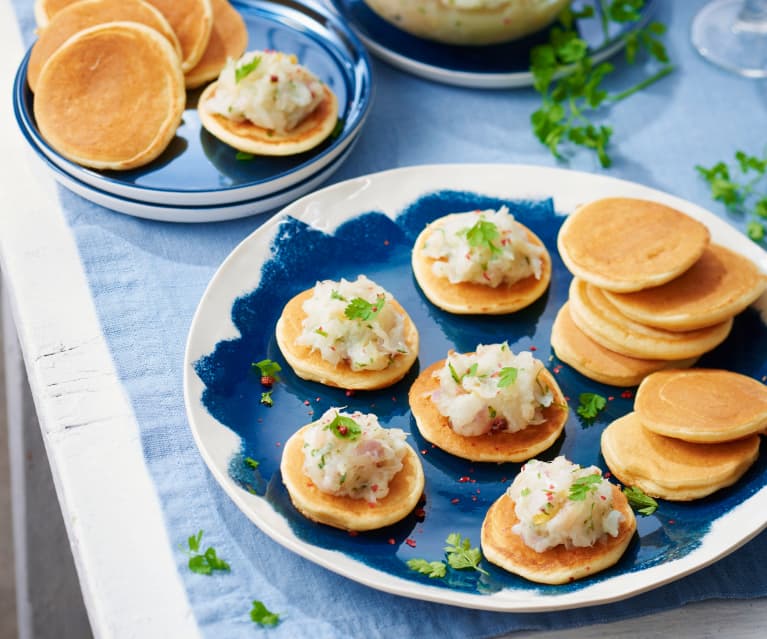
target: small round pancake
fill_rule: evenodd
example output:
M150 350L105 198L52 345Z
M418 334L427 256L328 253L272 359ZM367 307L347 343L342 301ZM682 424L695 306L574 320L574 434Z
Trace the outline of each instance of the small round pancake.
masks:
M431 267L436 260L423 254L423 247L429 236L456 214L452 214L436 220L427 226L416 239L412 253L412 266L415 278L425 295L432 303L448 312L456 314L506 314L522 309L537 300L546 290L550 282L552 268L550 255L547 250L542 256L542 270L540 279L530 276L511 285L503 285L493 287L471 282L451 283L447 278L436 275ZM545 249L542 241L531 231L521 224L516 223L526 231L529 241Z
M638 388L635 400L635 411L643 426L659 434L687 441L707 443L729 441L763 431L767 426L767 386L748 376L726 370L712 369L690 369L661 371L648 376Z
M421 434L426 440L452 455L478 462L523 462L551 447L563 431L568 414L567 403L559 387L549 371L543 369L541 378L552 390L554 397L552 405L542 410L546 421L513 433L492 431L481 436L464 436L456 433L450 425L448 418L441 414L431 399L431 394L439 388L439 382L433 375L446 363L442 360L433 364L420 373L412 385L408 395L411 411Z
M125 170L146 164L161 154L173 137L181 121L185 105L185 90L177 54L165 38L153 29L135 22L112 22L91 27L76 34L59 47L43 67L38 79L33 111L41 134L61 155L79 164L93 168Z
M593 340L580 330L572 319L568 301L559 310L552 327L551 336L551 344L558 358L588 378L605 384L624 387L637 385L650 373L667 368L685 368L693 365L698 358L690 358L683 360L658 360L630 357L605 348Z
M491 505L482 524L481 535L482 552L487 560L510 572L535 582L550 584L563 584L592 575L617 563L630 543L636 530L636 518L626 498L618 486L612 485L614 507L624 515L616 538L606 534L592 546L567 548L563 543L540 553L526 545L521 536L512 532L512 528L519 520L515 511L515 502L505 493Z
M601 438L601 452L612 473L625 485L637 486L650 496L676 501L688 501L704 497L733 484L743 475L758 457L760 440L758 435L754 434L737 440L721 443L692 443L654 433L642 425L637 414L632 412L612 422L603 432Z
M215 137L238 150L259 155L278 156L294 155L308 150L318 145L330 135L335 127L338 119L338 100L328 86L323 84L324 98L314 111L289 132L282 134L259 126L247 120L238 122L208 110L205 103L215 95L217 82L213 82L205 88L198 101L198 111L202 125Z
M405 517L415 508L423 492L425 481L421 460L409 444L402 462L404 467L391 479L388 495L373 505L362 499L334 495L321 491L303 471L304 456L303 445L303 434L312 424L303 427L293 434L284 445L280 468L283 482L295 507L305 516L311 520L345 530L363 531L376 529L396 523Z
M35 0L34 9L34 14L37 26L40 28L45 28L53 17L53 16L66 7L79 1L77 0Z
M213 15L213 25L208 44L202 57L194 67L185 73L185 82L188 89L196 88L206 83L216 79L225 65L228 58L239 59L246 50L248 39L247 29L241 14L226 0L211 0Z
M682 274L698 260L709 242L710 234L708 228L700 222L672 208L652 201L624 198L605 198L581 206L565 220L558 235L558 248L563 261L574 275L604 289L617 292L629 292L660 285Z
M410 350L407 354L398 354L386 369L378 370L369 370L353 371L346 362L341 362L336 366L324 360L319 351L313 350L306 346L296 344L296 340L302 331L302 323L306 315L302 307L304 302L311 297L313 289L308 289L289 300L277 322L275 330L277 343L284 357L300 378L344 389L371 390L389 387L404 377L417 359L419 343L419 336L416 326L402 306L393 298L387 301L403 316L405 341Z
M147 0L163 14L175 32L181 47L181 70L186 73L195 67L202 57L208 45L213 25L213 12L211 0Z
M571 317L578 327L592 339L604 347L627 356L648 359L683 359L697 357L712 349L725 340L731 329L733 322L732 318L713 326L686 332L672 332L647 326L631 320L620 313L609 301L602 290L578 278L574 278L570 286L569 297Z
M761 273L751 260L720 245L710 244L696 263L681 275L663 285L632 293L616 293L605 291L607 298L626 316L638 322L671 331L687 331L714 325L738 314L758 298L767 287L767 276Z
M179 56L181 52L179 43L172 28L162 14L153 6L142 0L81 0L64 8L55 14L32 47L28 63L27 78L30 88L34 92L39 74L42 67L56 49L74 34L93 25L116 21L129 21L142 23L160 32L169 42Z

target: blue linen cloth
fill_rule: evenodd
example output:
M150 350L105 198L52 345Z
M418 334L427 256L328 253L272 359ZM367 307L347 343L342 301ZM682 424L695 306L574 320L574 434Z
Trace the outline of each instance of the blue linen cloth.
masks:
M758 536L735 553L694 575L622 602L556 613L516 614L476 611L397 597L356 584L291 553L265 536L237 509L210 474L195 447L185 416L181 376L184 346L192 315L212 274L230 251L268 217L263 215L227 222L196 225L177 225L143 220L111 212L60 188L61 205L80 252L101 324L139 425L147 465L159 496L179 571L203 636L237 638L259 633L248 615L251 600L259 599L283 615L281 625L267 631L270 637L417 637L425 634L446 637L489 637L517 630L565 628L646 614L709 598L747 598L767 595L767 571L753 570L767 555L767 532ZM614 132L612 169L605 172L591 155L579 150L565 166L630 179L680 196L725 215L721 206L710 201L706 185L695 175L694 164L709 166L721 159L731 159L737 148L761 154L767 122L767 82L742 79L711 66L697 55L689 41L690 22L705 0L661 3L656 17L669 26L668 47L677 70L669 77L609 111ZM369 120L348 162L331 178L332 182L398 166L448 162L511 162L553 166L559 164L531 135L529 117L539 100L531 89L488 91L449 87L417 78L374 60L376 98ZM208 579L191 573L178 546L199 529L205 530L204 545L211 544L232 564L231 575ZM32 43L34 23L31 0L13 0L25 42ZM627 68L617 75L616 84L628 83L634 72Z

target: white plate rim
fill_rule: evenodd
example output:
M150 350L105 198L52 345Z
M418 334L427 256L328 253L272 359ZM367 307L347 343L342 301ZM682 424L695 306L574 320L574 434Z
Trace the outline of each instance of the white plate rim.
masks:
M767 511L767 485L715 521L697 548L681 558L637 571L620 574L572 591L540 594L533 590L505 590L489 595L471 594L410 581L373 568L342 553L321 548L296 538L285 519L264 500L240 488L227 474L228 461L240 445L239 437L211 416L200 403L204 387L192 365L219 341L240 336L230 319L232 301L259 286L258 260L267 259L271 243L288 215L325 232L332 232L339 224L360 213L373 210L393 217L408 203L422 195L444 189L465 190L491 196L519 199L553 197L556 211L572 211L579 203L596 198L619 196L651 199L672 206L707 224L717 242L747 255L767 275L767 253L722 219L698 205L665 192L617 178L557 168L512 164L438 164L397 168L340 182L308 195L286 207L241 242L222 263L205 290L191 324L185 349L183 376L185 406L192 435L204 461L225 492L255 525L277 542L301 556L343 576L379 590L416 599L478 609L511 612L540 612L570 609L614 602L646 592L702 569L740 547L767 527L767 518L757 522L752 513ZM249 275L242 278L239 264L247 265ZM384 198L369 201L380 192ZM231 279L230 272L239 274Z

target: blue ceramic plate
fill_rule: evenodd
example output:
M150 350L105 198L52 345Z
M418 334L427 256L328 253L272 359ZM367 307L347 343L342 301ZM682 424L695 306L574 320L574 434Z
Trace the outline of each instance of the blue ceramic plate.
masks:
M547 42L546 30L506 44L482 46L453 46L419 38L397 28L379 17L361 0L327 0L351 26L368 48L377 56L395 66L416 75L442 83L478 88L506 88L532 85L533 78L529 71L531 47ZM621 37L648 20L658 0L646 0L640 21L631 25L611 25L606 38L602 29L600 3L594 0L586 0L578 4L595 6L596 14L594 18L578 20L577 25L581 36L590 46L592 58L597 61L604 60L622 47Z
M257 157L248 161L236 160L236 150L218 140L201 127L196 109L196 98L201 89L189 94L182 123L166 151L149 165L128 171L96 171L79 166L60 156L41 136L34 121L33 96L26 82L26 71L29 55L25 56L16 75L14 97L17 123L54 164L74 178L103 191L122 197L164 205L214 206L266 196L290 187L315 174L328 165L346 149L359 131L367 116L372 98L373 86L369 59L362 45L341 19L324 7L307 2L301 4L289 1L265 2L257 0L234 0L232 4L244 18L248 31L248 49L274 49L296 54L300 62L309 68L335 92L340 106L339 118L344 122L340 133L314 149L298 155L285 157Z
M595 392L609 398L606 410L592 423L582 422L572 409L563 435L542 459L562 454L581 465L595 464L607 470L598 445L605 424L631 410L633 389L612 388L589 380L553 357L549 342L553 317L566 299L570 277L556 250L556 236L564 216L582 202L609 196L646 197L675 207L708 224L714 240L750 257L767 274L767 254L710 212L667 194L617 179L557 169L498 165L440 165L399 169L343 182L306 196L278 214L236 248L214 276L197 310L188 338L184 374L185 399L190 424L201 454L229 496L253 522L280 543L319 564L372 587L407 596L470 607L510 611L537 611L577 607L625 598L688 574L728 554L767 525L767 457L764 453L737 485L692 503L661 502L655 515L638 518L638 534L619 563L601 574L564 586L541 586L516 577L483 561L488 576L472 571L450 571L446 579L430 579L406 568L410 558L442 559L445 538L455 531L478 544L485 511L506 489L520 465L471 463L451 456L424 442L408 409L407 391L417 372L446 355L448 349L472 351L477 344L507 340L514 351L532 349L556 377L565 395L576 400L580 392ZM308 521L292 507L279 474L281 444L300 426L313 420L332 405L376 413L384 425L403 428L422 460L426 477L425 504L401 523L375 532L353 535ZM392 292L413 318L422 337L418 361L406 378L389 389L352 394L297 378L283 359L274 341L274 325L286 300L323 278L352 278L362 272ZM424 298L411 275L410 254L414 238L427 222L445 213L505 205L544 241L553 258L553 279L546 295L527 309L509 316L452 316L434 307ZM700 360L701 366L725 367L763 380L767 378L767 327L753 308L738 316L729 340ZM279 361L285 372L273 391L274 407L260 405L262 387L250 364L263 358ZM245 456L260 462L256 471L244 462Z

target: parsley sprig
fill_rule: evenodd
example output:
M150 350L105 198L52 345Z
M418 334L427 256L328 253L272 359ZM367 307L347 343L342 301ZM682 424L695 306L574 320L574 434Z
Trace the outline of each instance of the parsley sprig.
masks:
M235 83L239 83L257 68L262 60L258 55L249 62L241 65L235 68Z
M348 304L344 310L344 315L349 319L355 319L366 322L375 320L384 307L386 298L384 294L380 294L376 296L376 301L371 303L364 299L357 297L352 299Z
M635 486L628 486L623 488L623 492L632 508L633 508L639 513L645 516L649 516L655 512L658 506L657 500L647 495L639 488Z
M589 494L595 491L602 480L602 477L600 473L594 473L592 474L579 477L572 482L568 496L571 501L584 501Z
M709 185L712 199L723 203L728 211L746 217L746 232L749 238L757 242L764 240L767 233L767 178L767 148L761 157L738 150L735 154L735 166L731 166L724 162L719 162L709 168L698 165L694 168Z
M258 600L254 600L252 603L252 608L250 612L250 617L253 622L261 626L270 627L276 626L280 620L280 615L272 612L268 610L264 603Z
M599 412L605 408L607 401L605 397L595 393L587 393L589 392L579 394L579 405L576 410L577 414L586 420L591 420L595 419Z
M625 58L630 65L636 62L640 51L645 50L649 56L663 65L658 71L619 93L610 94L603 86L603 80L616 69L610 62L596 63L589 54L588 43L580 37L575 25L575 19L593 17L595 8L588 6L577 12L568 7L559 15L558 24L550 29L548 43L532 48L530 60L535 89L542 97L542 105L530 116L534 135L559 159L563 158L561 146L568 143L590 149L596 153L601 165L606 168L613 163L607 151L613 131L609 125L593 123L591 116L601 108L618 103L669 74L673 69L666 49L659 37L665 33L666 27L656 21L623 35ZM622 24L638 22L645 0L600 0L603 30L606 38L609 22Z
M215 571L229 571L230 567L228 563L217 556L216 550L212 547L208 547L204 552L200 553L200 543L204 532L201 530L196 535L188 537L188 551L190 555L188 566L191 571L197 574L210 575Z
M500 370L499 378L497 385L498 388L505 388L515 383L518 375L518 368L512 367L505 367Z
M447 574L447 567L458 570L472 569L487 576L488 572L479 566L482 556L480 549L476 547L472 547L470 539L458 533L452 533L447 536L445 550L447 561L428 561L424 559L411 559L406 562L410 569L433 578L444 578Z
M354 441L360 437L362 430L358 423L349 417L336 413L335 417L330 423L325 426L325 430L330 430L337 438Z
M490 251L491 255L500 253L501 249L494 243L500 236L500 232L495 224L486 220L480 219L470 228L466 232L466 237L469 245L474 248L484 248Z

